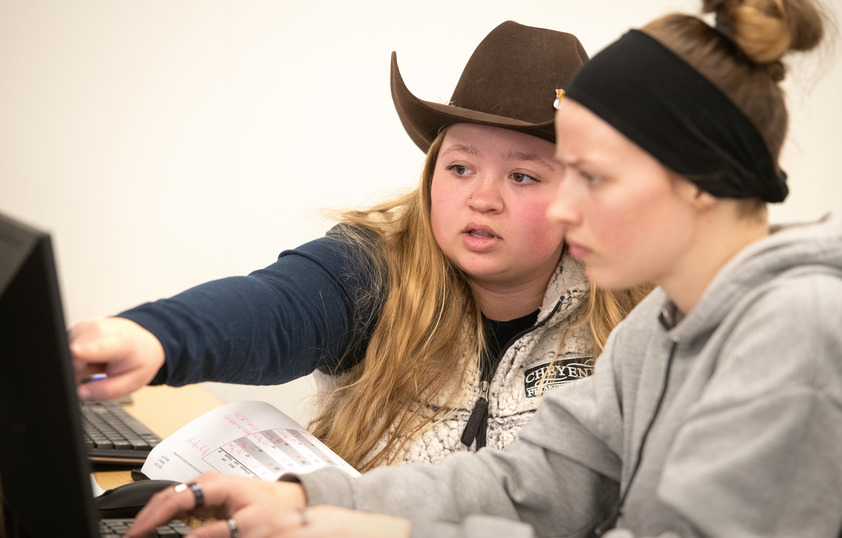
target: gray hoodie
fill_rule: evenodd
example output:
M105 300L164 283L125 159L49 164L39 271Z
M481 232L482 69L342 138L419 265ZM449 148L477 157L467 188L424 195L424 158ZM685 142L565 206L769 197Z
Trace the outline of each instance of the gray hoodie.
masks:
M656 290L614 331L592 377L560 387L548 393L535 416L506 451L486 449L476 454L455 454L438 465L416 464L376 470L354 480L333 469L295 477L304 484L311 505L330 504L411 518L413 537L470 537L587 536L598 523L610 518L623 497L617 529L607 532L606 537L657 536L791 537L837 536L842 528L842 337L842 225L830 220L816 224L783 228L744 249L721 270L690 314L679 317L661 290Z

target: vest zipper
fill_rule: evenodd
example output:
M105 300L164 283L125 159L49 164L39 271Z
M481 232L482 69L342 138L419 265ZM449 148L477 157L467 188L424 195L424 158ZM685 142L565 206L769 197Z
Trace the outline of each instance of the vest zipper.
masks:
M480 394L464 429L460 441L469 448L476 440L476 451L486 446L486 437L488 421L489 396L490 382L497 370L489 371L483 360L480 365ZM550 313L542 320L511 338L500 352L500 360L504 357L510 346L525 335L538 329L550 321L559 309L562 301L559 299ZM496 363L499 367L499 359Z
M496 369L490 371L485 361L480 361L480 374L479 395L464 430L462 430L462 444L469 447L476 441L476 450L478 450L486 445L486 433L488 429L488 394ZM549 322L561 306L561 300L558 300L549 315L539 322L525 330L520 332L510 339L500 352L500 358L497 362L498 366L510 347L525 335L540 328Z
M488 413L488 404L489 382L483 379L480 385L480 395L475 404L461 437L461 442L469 448L476 439L476 449L482 448L486 443L486 437Z

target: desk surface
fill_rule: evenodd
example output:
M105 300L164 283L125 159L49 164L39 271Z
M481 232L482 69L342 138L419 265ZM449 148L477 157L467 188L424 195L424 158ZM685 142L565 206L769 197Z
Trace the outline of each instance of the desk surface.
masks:
M128 411L161 437L165 438L190 421L223 404L202 385L191 385L177 388L163 386L145 387L132 395L132 403L125 406ZM132 481L130 470L98 470L93 474L97 482L103 489L109 489Z

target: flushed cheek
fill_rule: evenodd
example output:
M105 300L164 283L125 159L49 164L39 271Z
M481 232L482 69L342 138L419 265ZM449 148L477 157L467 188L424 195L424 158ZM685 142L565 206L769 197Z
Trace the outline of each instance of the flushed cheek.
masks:
M445 194L439 193L434 188L431 197L431 223L435 238L440 241L448 231L448 226L452 226L455 220L452 216L455 212L454 206L455 204L453 197L449 197Z
M549 202L528 204L517 214L514 226L527 236L523 243L528 253L544 253L555 250L562 242L564 229L562 225L547 218L547 209L550 204Z
M630 253L640 252L642 246L639 239L640 224L639 219L628 216L626 218L612 219L603 219L595 230L598 241L597 249L602 250L608 257L626 259Z
M431 209L431 226L434 237L437 243L441 246L447 235L446 219L443 219L442 212L440 209Z
M649 255L641 251L650 245L640 245L640 237L618 220L611 222L603 220L599 225L591 227L587 236L575 239L581 240L585 248L589 249L587 256L583 259L589 279L595 284L608 289L619 289L638 284L641 279L640 261L644 259L644 264L648 262Z
M595 283L609 287L623 287L635 285L650 279L652 275L658 273L660 267L669 256L664 239L664 224L662 218L655 207L646 212L645 204L640 204L641 211L617 211L615 215L624 215L624 218L603 219L596 231L598 237L593 262L600 278L594 278Z

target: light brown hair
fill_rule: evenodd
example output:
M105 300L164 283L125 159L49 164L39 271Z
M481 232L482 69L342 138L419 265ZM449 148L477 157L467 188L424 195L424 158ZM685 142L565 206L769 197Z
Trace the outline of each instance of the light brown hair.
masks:
M788 117L783 91L779 84L787 71L782 59L788 52L811 50L819 44L825 33L826 17L813 0L703 0L703 13L715 13L716 24L712 26L699 17L680 14L669 15L651 22L642 29L681 57L723 91L746 115L763 137L773 158L778 159L787 133Z

